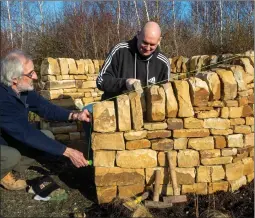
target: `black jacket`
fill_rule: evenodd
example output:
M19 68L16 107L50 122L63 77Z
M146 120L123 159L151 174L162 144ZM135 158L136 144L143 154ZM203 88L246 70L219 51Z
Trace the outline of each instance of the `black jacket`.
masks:
M131 78L135 78L140 80L142 87L161 82L165 82L169 81L170 75L170 66L169 59L159 51L158 47L153 54L148 57L141 56L137 48L137 39L135 36L133 39L127 42L119 43L111 50L106 59L97 79L97 87L104 92L102 99L103 100L111 98L121 94L126 90L126 79Z

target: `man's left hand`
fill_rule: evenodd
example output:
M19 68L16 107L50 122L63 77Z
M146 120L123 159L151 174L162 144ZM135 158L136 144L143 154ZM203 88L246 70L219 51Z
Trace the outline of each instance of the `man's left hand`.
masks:
M74 121L76 120L89 122L91 121L91 117L89 111L86 109L81 112L73 112L71 115L71 120L75 120Z

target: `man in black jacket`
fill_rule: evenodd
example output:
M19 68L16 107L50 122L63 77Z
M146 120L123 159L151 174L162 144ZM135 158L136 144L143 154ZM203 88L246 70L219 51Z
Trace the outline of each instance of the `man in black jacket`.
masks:
M90 122L89 112L85 110L79 113L73 112L52 104L34 91L33 82L37 77L32 60L21 51L14 51L7 55L1 62L0 87L0 148L1 154L0 158L1 164L0 178L1 178L0 184L6 188L12 190L18 190L23 189L27 186L24 180L17 180L13 177L12 170L22 172L28 167L29 167L27 154L32 150L39 150L47 152L54 155L63 155L69 158L76 167L83 167L88 165L88 162L80 151L67 147L63 144L48 137L39 130L33 127L28 121L28 112L31 111L48 120L64 121L75 120ZM30 157L30 162L33 161Z
M143 87L161 82L167 82L170 77L170 64L168 58L159 51L158 45L160 44L161 36L161 31L159 25L155 22L149 22L146 23L142 30L130 41L117 44L110 52L106 59L97 79L97 87L104 92L102 99L103 100L111 98L121 94L125 91L132 91L132 85L135 81L139 80L142 86Z

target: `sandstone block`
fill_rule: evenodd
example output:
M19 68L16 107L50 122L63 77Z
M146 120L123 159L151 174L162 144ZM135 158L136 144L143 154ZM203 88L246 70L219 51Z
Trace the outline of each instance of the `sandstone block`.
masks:
M164 168L162 167L158 167L156 168L145 168L146 180L146 184L150 185L154 183L155 183L155 170L160 170L160 184L168 184L170 182L169 173L169 169L165 167Z
M247 134L251 133L251 127L249 126L244 125L240 125L238 126L234 126L234 133Z
M225 148L223 149L222 150L222 156L235 156L237 153L237 149L235 148Z
M216 165L227 164L232 162L233 157L216 157L214 158L207 158L201 159L202 166L203 165Z
M254 117L246 117L245 120L245 124L248 125L254 125Z
M154 85L152 86L146 90L146 103L147 101L146 108L147 120L150 121L163 121L165 118L165 93L163 88L156 85Z
M118 96L116 101L117 107L117 112L118 120L117 118L118 124L118 130L121 131L126 131L131 130L131 121L130 104L129 97L126 95L122 95Z
M74 92L76 93L65 93L63 94L63 98L73 98L71 99L83 98L84 97L84 93Z
M130 104L131 106L131 111L132 123L133 129L137 130L141 130L143 125L143 112L140 97L139 93L135 92L133 92L129 93Z
M182 119L174 118L168 118L167 121L168 126L167 128L171 130L176 129L183 129L183 121Z
M97 132L103 132L103 133L107 132L111 132L116 131L116 122L115 111L114 102L112 101L102 101L104 102L97 103L93 105L93 130Z
M242 112L242 115L240 116L245 117L253 116L253 108L249 105L245 105L241 107L243 108Z
M173 84L174 84L175 92L177 93L177 97L179 108L178 113L178 117L191 117L194 115L194 111L191 103L189 89L189 85L187 81L181 81L175 80Z
M73 78L69 75L62 75L62 79L64 80L68 80L75 79Z
M246 75L245 71L244 71L242 66L234 65L236 66L231 66L231 69L234 75L236 82L237 80L238 87L238 91L242 91L247 89L247 84Z
M200 150L200 158L210 158L217 157L221 156L221 152L220 149L214 149L210 150Z
M157 122L153 123L144 123L144 129L151 130L163 130L167 128L167 123Z
M245 158L243 158L242 161L244 167L243 170L243 175L248 175L252 173L254 173L254 163L253 158L249 157Z
M70 139L69 134L56 134L55 137L56 140L59 141L63 142L64 141L69 141Z
M195 138L189 139L188 144L188 148L190 148L196 150L205 150L214 149L214 141L213 137L205 137L203 138Z
M40 95L44 97L44 98L48 100L55 99L61 99L63 96L63 90L61 89L59 90L42 90L40 91Z
M74 78L76 80L87 80L87 76L85 75L75 75Z
M221 180L225 178L225 172L222 166L199 166L197 169L197 182L209 182Z
M196 184L188 185L182 185L182 194L193 193L204 195L208 194L207 193L207 183L194 183Z
M221 110L221 117L224 118L228 118L229 116L229 108L227 107L223 107Z
M210 135L210 133L208 129L182 129L178 130L173 130L173 137L176 138L181 138L194 137L192 138L197 137L206 137Z
M44 82L51 81L56 81L56 76L50 75L43 75L45 76L41 76L41 80Z
M213 118L219 117L219 111L215 110L209 110L211 111L206 111L198 112L197 117L198 118L200 119Z
M123 199L126 198L134 197L139 194L141 194L144 190L144 184L135 184L135 185L119 186L118 187L118 194L119 198Z
M98 204L109 203L117 196L117 186L106 186L104 187L98 187L96 188Z
M83 89L94 88L98 87L96 85L96 81L86 81L82 83L82 87L81 88Z
M182 150L187 148L188 139L186 138L178 138L174 139L174 149L177 150Z
M198 166L200 162L199 157L199 153L197 151L189 149L185 150L180 150L178 153L178 167L191 167Z
M57 90L61 89L70 88L75 88L75 81L73 80L63 80L61 81L49 81L45 83L45 87L44 88L48 90L59 89Z
M167 138L165 139L159 139L151 140L152 145L152 149L155 150L169 150L173 149L173 140L171 139L167 139Z
M57 58L58 63L60 68L61 75L68 75L69 71L68 63L66 58Z
M160 185L159 189L159 193L164 196L167 196L165 195L169 196L173 196L173 189L172 185Z
M245 119L243 118L232 118L234 119L230 119L230 125L244 125L245 123Z
M188 80L190 87L190 93L191 101L193 106L207 106L207 105L209 98L209 89L205 81L201 80L200 78L192 77L188 79Z
M229 118L240 118L242 116L243 110L243 106L241 107L230 107L229 110Z
M244 146L243 139L243 135L241 134L235 134L233 135L229 135L227 136L228 144L227 146L230 147L242 147Z
M210 131L211 135L223 135L227 136L228 135L233 134L233 130L231 129L221 130L215 129L211 129Z
M145 178L144 171L143 169L125 169L117 167L96 167L95 170L95 182L96 186L103 186L120 185L120 186L124 185L128 185L139 184L143 183Z
M194 184L195 182L195 168L193 167L191 168L178 168L174 169L176 170L177 183L180 184L185 185Z
M109 150L124 150L125 148L125 144L122 132L118 132L114 133L107 133L103 134L99 133L92 133L92 149L95 150L102 150L100 149Z
M244 135L244 145L245 147L252 146L254 147L254 133L249 133L251 134Z
M88 71L89 74L95 74L95 67L91 59L87 59Z
M99 71L99 67L100 69L99 64L99 60L93 60L94 67L95 69L95 73L97 73L98 75Z
M238 101L236 100L228 100L224 101L224 102L227 108L228 107L238 107Z
M215 148L217 148L221 149L226 147L226 138L223 136L214 136L215 146Z
M52 130L53 134L67 133L72 132L77 132L77 126L75 125L69 125L67 126L51 127L50 130L51 132Z
M229 190L232 192L236 191L237 190L242 186L247 184L246 178L247 177L243 176L242 177L236 180L233 180L229 181L230 186Z
M85 72L85 63L83 59L79 59L81 60L76 60L77 70L77 74L84 74Z
M193 107L193 108L195 112L200 111L209 111L214 109L214 107L208 106L203 106L201 107Z
M58 64L57 59L55 59L48 57L50 58L45 58L42 62L41 66L40 71L41 76L46 75L60 75L60 69Z
M150 148L151 146L151 142L147 139L142 139L138 140L128 141L126 144L126 149L128 150L141 149L146 148Z
M254 180L254 173L252 173L246 176L247 178L247 182L252 182L250 181Z
M243 106L248 104L248 97L240 97L239 95L238 100L239 106Z
M197 129L204 128L204 124L203 120L198 119L191 117L189 118L184 118L184 128L188 128Z
M115 157L116 151L110 151L98 150L93 152L93 163L94 167L114 167L115 159Z
M84 104L84 106L85 106L95 101L94 100L92 97L88 97L90 98L82 98L82 100Z
M222 108L224 107L224 102L223 101L215 100L216 101L212 101L208 102L208 106L212 107L216 107L217 109L217 107Z
M124 133L124 138L129 141L132 140L136 140L143 139L147 137L147 132L146 130L142 130L140 131L132 131Z
M147 138L150 139L163 138L167 138L171 136L171 131L167 130L156 130L152 131L148 131L147 134Z
M71 141L76 140L77 140L81 139L80 134L80 132L70 132L69 135Z
M230 121L228 119L214 118L208 118L210 119L205 119L204 122L204 128L219 129L229 129L230 127Z
M167 166L168 168L168 163L167 152L159 152L158 155L158 160L159 166ZM170 154L171 161L176 167L177 165L177 151L172 151L174 150L170 151L169 150Z
M221 181L217 182L209 183L208 189L208 193L210 194L214 193L218 191L222 191L227 192L228 190L229 183L226 181Z
M244 170L244 166L241 161L237 161L239 162L227 164L225 165L226 177L227 180L236 180L242 177L244 174L243 175Z
M166 100L166 117L176 117L178 110L178 106L177 101L175 97L171 83L169 82L170 83L166 83L162 85L163 88L165 92Z
M138 150L122 151L118 151L116 157L116 162L117 166L124 168L139 168L156 167L157 165L157 152L149 149L136 149Z
M70 58L68 58L66 59L68 63L69 73L70 75L74 74L78 74L78 71L75 60Z

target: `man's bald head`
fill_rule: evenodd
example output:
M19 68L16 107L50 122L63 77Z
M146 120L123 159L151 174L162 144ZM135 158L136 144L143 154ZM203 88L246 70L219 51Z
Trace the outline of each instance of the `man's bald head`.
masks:
M156 22L150 21L148 22L147 22L137 36L138 41L137 42L137 47L139 51L139 53L143 56L150 56L156 49L160 42L161 38L161 30L159 26Z

